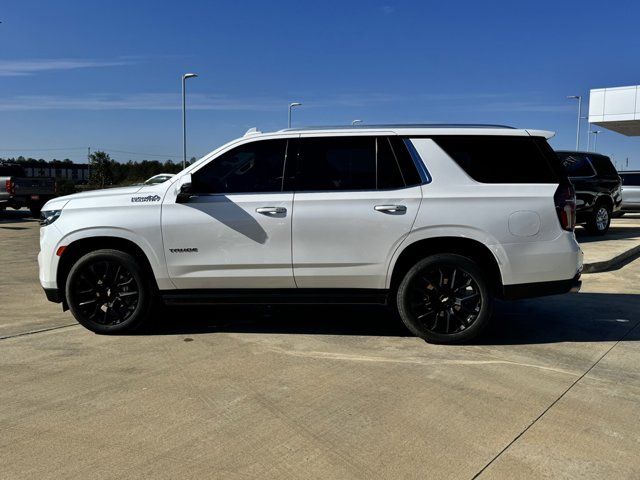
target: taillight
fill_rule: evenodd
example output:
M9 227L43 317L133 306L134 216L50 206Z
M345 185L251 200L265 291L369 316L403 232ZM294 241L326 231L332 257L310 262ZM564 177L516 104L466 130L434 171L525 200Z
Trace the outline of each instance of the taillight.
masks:
M570 184L560 184L555 193L554 198L556 210L561 226L564 230L573 231L576 223L576 198L574 186Z
M14 187L13 183L11 179L7 179L5 184L6 192L12 195L14 194Z

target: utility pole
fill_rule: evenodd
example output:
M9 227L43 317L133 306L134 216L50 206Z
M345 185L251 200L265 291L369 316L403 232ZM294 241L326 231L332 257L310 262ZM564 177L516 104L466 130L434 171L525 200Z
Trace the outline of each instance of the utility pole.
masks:
M90 164L91 152L91 148L89 145L88 149L87 160L88 164L87 171L87 179L86 177L87 182L89 181L90 177Z

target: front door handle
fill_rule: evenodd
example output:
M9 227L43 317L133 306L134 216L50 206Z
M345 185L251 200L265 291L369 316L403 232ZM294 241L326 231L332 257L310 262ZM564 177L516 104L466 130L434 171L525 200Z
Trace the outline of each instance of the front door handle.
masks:
M260 207L256 209L256 212L262 214L269 216L270 215L278 215L286 214L287 210L285 207Z
M373 208L377 211L385 213L402 213L406 212L407 208L403 205L377 205Z

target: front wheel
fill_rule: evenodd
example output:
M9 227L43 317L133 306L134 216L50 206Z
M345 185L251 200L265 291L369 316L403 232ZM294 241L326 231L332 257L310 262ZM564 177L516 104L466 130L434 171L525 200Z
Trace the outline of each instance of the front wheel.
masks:
M104 334L115 334L131 332L148 319L152 303L153 291L151 284L134 258L127 253L118 250L104 249L86 254L73 265L69 273L66 284L66 297L70 310L79 323L93 332Z
M601 204L597 205L587 222L586 227L589 233L596 235L604 235L608 230L610 226L611 220L611 211L608 206Z
M396 302L399 314L403 322L412 333L432 343L463 343L476 337L487 325L491 315L493 301L488 281L476 263L469 258L454 254L437 254L421 260L409 270L401 282L397 292Z

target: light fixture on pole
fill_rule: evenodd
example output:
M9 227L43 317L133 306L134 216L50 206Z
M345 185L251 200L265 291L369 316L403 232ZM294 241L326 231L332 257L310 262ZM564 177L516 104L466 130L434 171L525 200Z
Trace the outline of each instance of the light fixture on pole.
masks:
M577 95L579 96L567 96L567 99L577 99L578 101L578 110L577 123L576 144L576 148L575 146L576 151L579 150L580 127L581 119L581 112L582 96Z
M291 128L291 112L293 107L301 106L302 104L298 102L292 102L294 103L290 103L288 109L288 128Z
M354 126L363 122L362 120L358 119L352 121L352 125L354 125Z
M187 73L182 76L182 112L183 134L183 169L186 168L186 106L186 96L185 91L186 79L191 78L199 76L194 73Z

